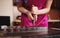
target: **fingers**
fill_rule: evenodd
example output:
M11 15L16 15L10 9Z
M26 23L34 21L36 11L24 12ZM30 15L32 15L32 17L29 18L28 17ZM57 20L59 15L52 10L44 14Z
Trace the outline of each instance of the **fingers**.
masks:
M32 6L32 12L34 20L35 21L37 21L37 17L36 12L38 10L37 6L33 5Z
M37 6L32 5L32 14L37 14L38 8Z
M37 21L37 15L32 16L34 17L34 21Z
M32 5L32 11L36 8L34 7L36 6Z
M33 11L37 11L37 7L33 5L32 6L32 11L30 12L28 12L28 16L29 20L33 20L36 21L37 19L37 15L33 13L37 13ZM32 14L33 14L33 15L32 16Z
M39 8L37 6L33 5L32 6L32 10L37 10Z
M32 21L37 21L37 15L34 14L33 16L30 12L30 14L28 14L28 17L30 21L34 20Z
M32 5L32 9L31 10L33 14L34 11L34 5Z
M29 12L28 16L29 20L34 20L34 19L31 13Z
M34 5L31 6L34 7Z

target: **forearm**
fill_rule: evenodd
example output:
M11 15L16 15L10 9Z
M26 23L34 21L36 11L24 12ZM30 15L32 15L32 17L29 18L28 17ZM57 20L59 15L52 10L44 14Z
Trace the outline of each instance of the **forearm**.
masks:
M33 17L30 11L29 11L22 6L22 2L20 1L21 2L16 2L17 7L18 11L20 11L22 13L26 14L28 18L31 18L29 19L33 20Z
M50 8L43 8L45 9L38 10L36 14L44 14L49 12L50 10Z
M26 14L28 17L29 18L32 20L34 20L32 15L30 11L29 11L23 7L19 7L18 10L22 13Z
M23 7L19 7L18 10L19 11L22 13L28 14L29 11Z
M38 14L36 15L40 14L44 14L49 12L50 10L50 8L47 8L47 7L39 10L37 6L33 6L32 9L32 13L34 14Z
M49 12L52 4L53 0L47 0L45 7L46 8L44 8L40 10L39 11L37 6L33 6L32 9L35 14L44 14Z
M45 8L37 11L38 13L36 14L44 14L49 12L52 4L53 0L47 0L45 7Z

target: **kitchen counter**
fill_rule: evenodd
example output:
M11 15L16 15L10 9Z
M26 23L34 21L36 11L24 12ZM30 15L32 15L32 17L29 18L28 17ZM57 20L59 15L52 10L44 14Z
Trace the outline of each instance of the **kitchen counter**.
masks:
M38 37L45 38L59 38L60 36L60 29L58 28L49 28L48 31L48 33L42 34L39 32L25 32L27 31L23 32L5 32L7 33L0 32L0 34L1 38L4 37L4 38L7 37L15 37L26 38L30 38L28 37L34 38L32 37L36 38L40 38Z

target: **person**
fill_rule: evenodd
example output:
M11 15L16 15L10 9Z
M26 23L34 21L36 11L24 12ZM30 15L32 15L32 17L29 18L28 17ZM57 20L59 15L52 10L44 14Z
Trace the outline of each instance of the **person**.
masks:
M33 27L31 26L38 27L47 27L48 29L48 13L50 10L52 3L53 0L16 0L16 3L18 11L20 11L22 13L21 16L21 23L23 28L24 26L27 27Z

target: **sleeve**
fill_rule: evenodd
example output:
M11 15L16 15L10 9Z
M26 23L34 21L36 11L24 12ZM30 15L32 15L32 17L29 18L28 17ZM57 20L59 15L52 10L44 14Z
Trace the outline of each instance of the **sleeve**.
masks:
M21 0L15 0L15 2L21 2Z

